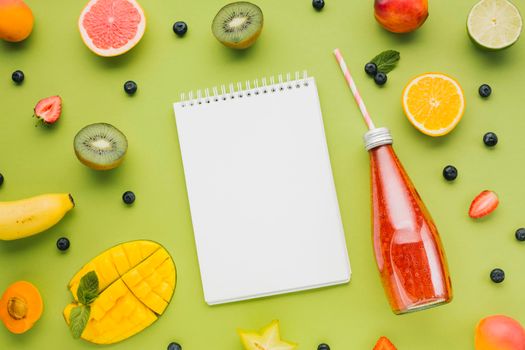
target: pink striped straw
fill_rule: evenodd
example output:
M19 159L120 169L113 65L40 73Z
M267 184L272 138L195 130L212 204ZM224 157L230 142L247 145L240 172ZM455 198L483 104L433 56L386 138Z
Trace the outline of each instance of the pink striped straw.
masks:
M346 80L360 109L362 115L367 126L369 130L376 128L369 114L365 104L362 98L352 77L344 59L339 49L335 49L334 54L338 62Z

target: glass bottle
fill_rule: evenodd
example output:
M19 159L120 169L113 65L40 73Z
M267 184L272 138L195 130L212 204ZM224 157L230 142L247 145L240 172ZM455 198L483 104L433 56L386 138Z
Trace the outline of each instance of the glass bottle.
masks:
M365 134L365 148L370 154L374 251L383 286L394 314L402 314L425 309L450 302L452 298L451 282L445 255L437 229L429 213L395 153L392 144L392 138L388 128L375 128Z

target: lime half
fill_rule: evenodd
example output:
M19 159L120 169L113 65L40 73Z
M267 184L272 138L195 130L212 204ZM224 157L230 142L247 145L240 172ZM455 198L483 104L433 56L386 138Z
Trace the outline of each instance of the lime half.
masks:
M492 50L498 50L503 49L512 45L518 40L522 30L522 19L518 9L512 3L507 0L480 0L472 9L469 14L467 24L468 32L473 41L484 48Z

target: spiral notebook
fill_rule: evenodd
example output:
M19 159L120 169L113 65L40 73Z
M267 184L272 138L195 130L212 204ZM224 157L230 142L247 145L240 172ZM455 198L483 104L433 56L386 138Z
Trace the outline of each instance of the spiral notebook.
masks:
M274 78L204 90L182 95L180 102L174 104L174 108L205 301L211 305L298 291L345 283L350 280L351 271L332 173L315 79L306 74Z

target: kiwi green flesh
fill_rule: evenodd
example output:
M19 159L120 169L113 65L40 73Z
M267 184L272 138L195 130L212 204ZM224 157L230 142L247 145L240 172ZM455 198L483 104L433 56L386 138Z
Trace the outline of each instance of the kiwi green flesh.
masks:
M259 33L262 28L263 22L263 15L261 9L257 6L248 2L236 2L224 6L218 13L214 19L212 25L212 30L217 39L222 42L232 43L234 44L248 40Z
M110 124L102 123L98 123L89 125L80 130L75 137L74 142L75 153L82 162L91 166L103 168L110 168L114 165L118 165L126 153L128 145L125 135L119 130Z

